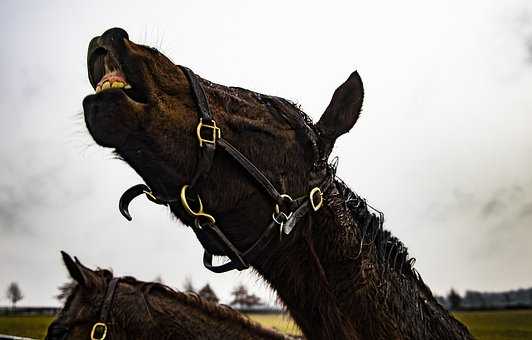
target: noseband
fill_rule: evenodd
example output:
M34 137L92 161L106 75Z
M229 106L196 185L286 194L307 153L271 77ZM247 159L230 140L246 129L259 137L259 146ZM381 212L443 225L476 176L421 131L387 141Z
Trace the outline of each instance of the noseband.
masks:
M119 203L120 212L128 221L132 219L128 209L129 203L137 196L145 194L149 200L155 203L165 205L175 202L180 202L187 213L193 218L194 222L191 226L204 249L203 263L206 268L214 272L219 273L235 269L242 270L249 268L249 264L263 252L273 238L272 234L278 231L281 236L290 234L296 224L312 209L316 211L320 209L323 203L323 192L328 188L332 181L332 176L326 176L327 170L316 171L311 178L316 178L312 182L309 194L295 199L286 194L280 194L267 177L255 165L230 143L222 137L221 129L217 126L209 107L207 98L198 78L190 69L180 66L187 77L198 109L199 122L196 129L196 135L200 148L200 152L197 169L190 183L181 188L179 197L171 199L163 198L155 193L146 184L138 184L125 191L121 197ZM214 216L206 212L200 197L196 194L194 198L189 198L190 192L194 192L195 185L208 174L212 166L214 155L217 148L221 149L240 165L270 197L275 205L271 221L256 241L246 251L241 251L230 241L216 224L216 220ZM213 251L208 249L211 244L217 244L231 261L218 266L213 265ZM316 152L317 138L316 134L307 124L303 124ZM294 121L281 112L284 118L289 122ZM192 208L191 202L195 202L196 210Z

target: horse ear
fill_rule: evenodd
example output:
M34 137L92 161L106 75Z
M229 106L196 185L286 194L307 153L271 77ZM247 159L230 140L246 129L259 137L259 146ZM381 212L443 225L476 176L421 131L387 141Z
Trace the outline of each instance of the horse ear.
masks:
M353 127L359 117L362 106L364 94L363 83L357 71L354 71L345 82L336 89L328 106L320 119L316 125L320 132L322 154L328 156L332 150L335 142L338 137L347 132Z
M84 287L91 287L93 282L93 278L92 271L81 264L77 258L75 258L75 262L70 255L63 251L61 251L62 258L65 265L68 271L70 276L80 285Z

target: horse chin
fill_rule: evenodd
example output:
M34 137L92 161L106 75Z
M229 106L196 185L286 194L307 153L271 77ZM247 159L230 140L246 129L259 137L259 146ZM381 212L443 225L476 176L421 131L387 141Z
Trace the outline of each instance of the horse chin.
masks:
M128 135L139 129L141 115L146 109L146 104L139 103L133 100L121 89L114 89L87 96L83 101L84 116L87 127L91 135L98 144L105 147L120 147L125 141Z

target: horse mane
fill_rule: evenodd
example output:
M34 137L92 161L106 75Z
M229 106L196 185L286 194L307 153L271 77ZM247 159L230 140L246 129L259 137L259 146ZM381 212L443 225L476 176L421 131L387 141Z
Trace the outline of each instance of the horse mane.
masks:
M414 267L416 259L408 254L408 248L396 237L389 231L384 228L384 214L367 203L367 201L358 195L349 188L346 183L334 175L336 185L345 205L350 212L355 224L360 228L361 236L360 248L356 256L359 257L364 249L374 245L376 252L377 265L383 276L388 275L397 275L406 280L400 280L400 286L406 289L407 285L406 281L410 280L414 282L424 294L427 298L432 299L443 311L443 308L434 297L430 289L424 282L420 274ZM337 164L330 165L332 173L335 174ZM384 296L388 296L389 285L386 284Z
M351 190L340 178L336 177L335 180L338 189L345 202L344 204L349 210L356 224L360 228L361 236L360 248L357 256L360 256L364 247L374 245L376 250L377 258L380 268L384 273L390 270L394 270L398 273L418 279L420 278L414 267L415 258L409 256L407 247L396 237L389 231L384 228L384 214L368 204L366 200L361 197Z

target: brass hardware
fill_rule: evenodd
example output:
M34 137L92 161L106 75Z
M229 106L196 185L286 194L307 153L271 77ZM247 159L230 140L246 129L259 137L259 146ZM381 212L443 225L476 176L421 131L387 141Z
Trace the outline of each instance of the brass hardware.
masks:
M107 326L105 323L99 322L94 324L91 333L91 340L102 340L106 338L107 330ZM100 337L96 337L96 333L99 329L102 333Z
M181 190L180 196L182 204L186 211L191 215L197 217L204 217L210 220L210 221L213 225L216 221L215 218L211 215L203 211L203 205L200 197L197 194L197 198L199 203L199 208L197 212L193 211L188 203L186 196L186 191L189 186L188 185L184 185Z
M277 204L276 203L274 212L272 214L272 218L274 222L278 224L280 229L279 232L280 237L282 237L284 225L284 223L288 221L291 217L293 213L291 211L288 215L280 210L279 204ZM281 194L280 197L288 198L291 202L292 201L294 200L287 194ZM278 217L282 218L280 219L282 220L278 220Z
M200 118L200 122L198 123L196 131L199 142L200 147L202 147L204 142L205 143L214 144L216 143L216 139L220 139L221 137L221 132L220 128L217 127L216 123L213 119L212 121L212 125L204 124L202 120L202 118ZM202 128L207 128L212 129L212 139L206 139L201 136L201 132Z
M323 203L323 195L321 189L318 187L314 187L310 192L309 196L311 205L314 211L316 211L320 209L322 207ZM317 192L319 195L319 201L316 205L316 203L314 200L314 196Z
M292 201L294 200L287 194L281 194L280 197L288 198L291 202ZM278 214L280 213L280 208L278 204L276 204L275 207L275 213ZM292 213L288 214L291 215L291 214ZM286 214L285 215L286 217Z
M145 190L143 191L144 193L150 201L157 203L159 202L158 200L151 191L147 191Z

